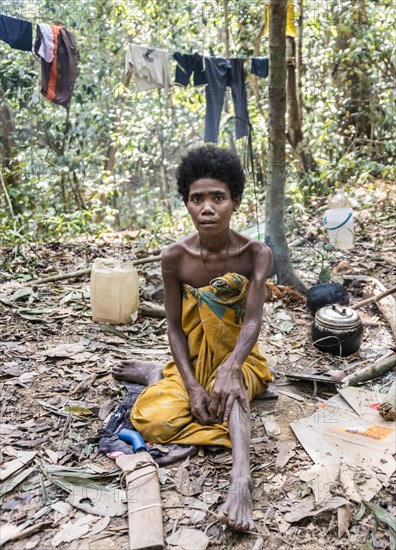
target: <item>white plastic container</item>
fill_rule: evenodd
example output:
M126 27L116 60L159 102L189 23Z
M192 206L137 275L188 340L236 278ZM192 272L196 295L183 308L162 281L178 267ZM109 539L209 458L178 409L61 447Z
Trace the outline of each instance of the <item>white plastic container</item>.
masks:
M107 322L113 324L128 324L132 322L132 315L138 311L138 296L139 292L138 283L138 274L132 262L120 263L110 259L96 259L91 270L90 289L90 297L93 321L96 322Z
M350 249L354 247L354 233L353 212L352 208L337 208L326 210L323 222L326 229L327 229L330 243L337 248L342 249Z
M339 249L350 249L354 247L355 241L353 213L352 206L344 192L343 189L339 189L335 195L329 201L329 208L325 213L323 223L328 233L330 244Z

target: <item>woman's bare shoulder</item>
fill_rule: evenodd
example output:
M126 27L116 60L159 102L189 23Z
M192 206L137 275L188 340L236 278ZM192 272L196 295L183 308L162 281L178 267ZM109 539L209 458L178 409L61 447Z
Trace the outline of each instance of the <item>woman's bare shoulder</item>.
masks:
M271 249L264 243L260 241L240 233L233 232L234 239L234 243L233 250L239 254L247 252L256 256L259 254L269 256L271 255Z
M199 253L199 249L196 245L196 235L191 235L174 243L165 249L162 253L161 257L162 263L166 262L166 263L182 259L187 255L193 255Z

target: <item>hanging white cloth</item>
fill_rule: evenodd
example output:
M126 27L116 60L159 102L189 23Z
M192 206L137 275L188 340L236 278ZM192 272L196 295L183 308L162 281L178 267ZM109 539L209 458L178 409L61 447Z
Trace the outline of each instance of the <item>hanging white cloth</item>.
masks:
M171 77L169 69L169 55L167 50L132 44L128 44L126 50L126 64L125 68L126 72L132 71L132 75L137 85L137 91L143 91L156 88L163 88L167 92L171 85Z

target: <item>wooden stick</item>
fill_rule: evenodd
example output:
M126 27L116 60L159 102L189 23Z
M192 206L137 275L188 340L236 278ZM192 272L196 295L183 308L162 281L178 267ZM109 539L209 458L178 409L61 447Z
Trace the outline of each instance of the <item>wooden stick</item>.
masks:
M15 535L10 539L7 540L15 540L29 536L38 531L43 531L41 530L46 529L52 526L52 522L49 520L34 524L26 528Z
M351 309L359 309L364 306L378 301L387 296L396 292L396 286L393 286L393 287L380 293L376 295L361 301L351 307Z
M377 303L377 306L386 320L390 326L393 337L396 341L396 301L392 296L388 296L383 299ZM346 275L344 280L353 280L365 282L370 283L380 291L384 292L387 290L381 282L377 279L373 277L361 275Z
M373 364L358 371L346 377L342 381L343 387L350 386L356 386L360 383L376 378L389 372L392 368L396 366L396 353L390 356L373 363Z
M139 311L143 317L144 316L159 318L165 318L166 316L165 308L163 306L155 304L148 302L142 302L142 303L139 307Z
M92 268L85 268L87 269L78 270L73 272L69 272L34 280L27 283L33 285L43 284L60 280L63 280L71 278L77 278L86 275L90 274ZM150 263L161 260L161 254L156 256L152 256L145 258L134 260L131 262L135 265Z
M11 201L4 181L3 176L2 170L0 170L0 179L2 187L10 212L12 218L15 219L15 217Z
M148 549L161 550L165 547L164 538L162 508L159 481L157 471L157 466L150 454L146 452L142 452L132 455L121 455L116 458L116 464L126 473L126 489L128 505L129 539L129 550L144 550Z

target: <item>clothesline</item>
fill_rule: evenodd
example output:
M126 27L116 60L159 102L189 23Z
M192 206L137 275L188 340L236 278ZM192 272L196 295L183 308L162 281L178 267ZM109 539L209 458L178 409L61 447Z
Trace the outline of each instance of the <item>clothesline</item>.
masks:
M209 142L217 142L221 115L227 86L231 88L235 112L235 130L237 139L248 136L248 154L253 175L254 189L256 195L256 187L251 127L249 119L244 67L245 60L251 62L250 72L262 78L268 77L268 57L242 57L204 56L198 53L187 53L174 52L172 56L177 63L174 83L187 87L192 76L194 86L205 86L206 105L204 141ZM73 34L62 25L51 25L38 23L36 27L36 37L34 45L34 53L41 59L41 92L46 99L64 107L69 105L74 87L77 72L78 54L77 46ZM155 88L164 88L166 93L173 84L169 69L169 54L168 50L129 43L126 47L125 69L131 71L136 83L137 91L141 92ZM13 48L25 51L33 51L33 24L27 21L0 14L0 39L7 43Z
M237 139L248 135L250 127L244 67L245 59L239 58L203 56L199 53L187 54L176 52L172 56L177 63L174 82L187 88L193 75L193 86L205 86L206 105L204 142L217 142L221 115L227 86L231 87L235 113L235 127ZM172 85L172 80L169 69L169 50L131 43L126 46L125 72L130 72L135 82L137 91L142 92L156 88L163 88L167 93ZM250 72L257 76L264 78L268 77L268 57L252 57Z
M77 74L78 52L74 35L62 25L37 24L35 41L33 47L33 24L28 21L0 14L0 39L8 44L13 48L23 51L33 51L41 60L41 93L47 100L67 108L71 100Z
M188 53L174 52L172 57L176 62L175 78L173 82L169 67L169 50L130 43L126 47L125 71L131 71L136 84L137 91L142 92L155 88L163 88L167 92L174 83L187 88L193 75L193 86L205 86L206 105L204 141L217 143L221 115L225 96L226 88L230 86L235 110L235 130L237 139L248 135L250 126L245 78L244 63L250 59L251 64L250 72L265 79L268 75L268 57L239 57L205 56L199 53ZM74 87L77 73L78 54L76 42L72 33L61 25L37 24L35 41L33 47L33 24L28 21L0 14L0 38L13 48L25 51L33 51L41 59L41 92L46 99L64 107L69 105Z

